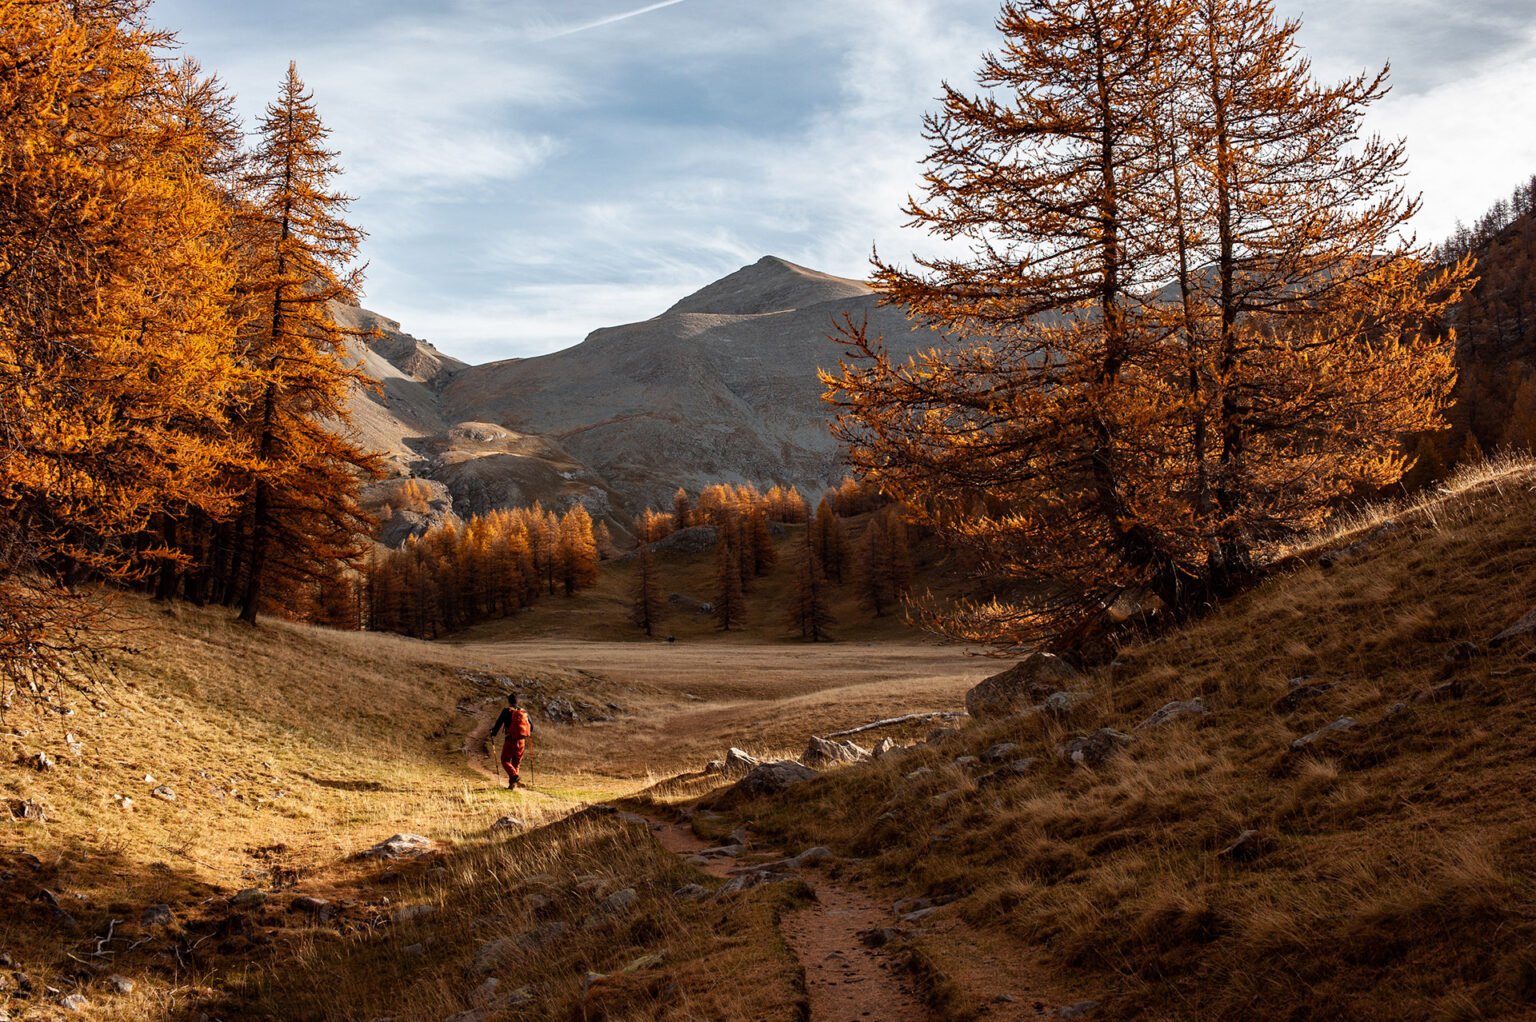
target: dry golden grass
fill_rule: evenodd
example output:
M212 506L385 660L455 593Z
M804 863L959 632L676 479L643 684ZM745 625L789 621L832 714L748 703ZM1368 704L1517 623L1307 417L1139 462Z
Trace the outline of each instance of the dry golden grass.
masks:
M871 720L895 706L950 708L989 665L954 648L916 642L875 646L846 643L794 649L735 636L722 643L422 642L273 623L253 631L223 614L123 597L117 605L115 635L101 637L112 679L59 700L76 711L68 718L13 709L0 733L0 899L19 908L0 915L0 946L38 986L87 993L104 1019L178 1018L200 1005L233 1004L277 1017L363 1018L364 988L387 988L376 969L400 948L376 923L409 885L426 883L413 872L351 862L351 854L397 832L420 833L439 843L453 876L524 875L519 858L545 838L487 845L488 824L510 811L535 827L560 820L589 802L620 798L745 744L757 752L798 751L808 734ZM768 976L786 968L770 924L775 902L767 896L730 911L730 926L752 936L730 968L768 970L752 990L728 994L714 966L690 958L712 952L714 916L697 931L671 917L664 935L678 1004L730 1004L732 997L782 999ZM511 794L466 755L503 701L501 675L536 700L566 696L611 714L614 720L562 727L540 718L528 767L533 791ZM410 975L439 975L442 1012L465 1001L454 963L485 934L468 927L496 887L477 893L466 879L444 895L441 943ZM570 963L604 961L631 946L604 930L570 943L537 979L555 1004L570 993ZM675 879L676 862L641 846L614 859L615 878L657 892ZM326 1011L283 977L303 976L306 961L357 987ZM318 926L283 910L298 893L324 896L349 906L335 923ZM273 908L230 933L229 896L247 887L273 891ZM157 901L173 905L180 921L169 931L141 930L138 913ZM25 1004L48 1016L56 996L19 1000L0 988L0 1005L19 1018ZM78 928L58 928L40 890L54 891ZM116 971L139 983L130 997L108 995L103 980ZM585 870L576 854L569 865L546 870L558 888ZM9 807L28 802L44 807L47 822L13 819ZM57 768L38 773L23 764L41 750L57 757ZM174 804L150 796L159 783L176 791ZM116 941L94 953L109 924ZM70 754L66 734L80 742L80 755Z
M785 843L826 843L864 860L868 881L954 901L921 946L940 964L1000 940L1035 949L1037 973L1104 1004L1096 1017L1163 1019L1426 1019L1526 1017L1536 1013L1536 669L1530 642L1489 650L1487 640L1536 604L1535 466L1508 462L1390 514L1393 530L1367 518L1311 548L1346 550L1320 563L1292 559L1279 577L1185 631L1123 651L1118 665L1089 678L1095 696L1060 724L1036 716L971 728L946 744L836 774L789 801L752 804L742 811ZM1127 730L1165 702L1199 695L1211 714L1140 733L1127 752L1096 771L1069 766L1055 756L1062 737L1108 725ZM1040 765L1026 778L983 789L953 760L1004 740L1018 742ZM998 993L1030 996L992 972L948 992L952 1014L968 1018ZM1360 723L1297 755L1290 741L1346 715ZM1263 833L1262 854L1244 863L1217 854L1248 828ZM1276 703L1302 675L1334 686L1289 711Z
M685 776L732 744L765 754L799 751L806 738L900 712L956 707L965 689L998 665L922 639L799 646L763 630L722 638L704 630L675 644L540 637L532 616L436 644L275 624L253 632L217 613L122 599L111 683L66 698L72 717L12 711L0 732L0 805L42 804L49 820L0 819L0 943L37 986L88 993L100 1018L439 1019L476 1004L471 959L486 942L561 921L570 928L498 967L499 998L531 985L533 1005L490 1018L793 1019L804 1007L774 921L800 894L789 884L726 902L680 902L668 892L701 878L620 819L578 813L584 803L651 791L659 803L704 793L715 781ZM1063 722L1031 717L971 728L944 743L834 775L706 826L712 838L744 820L793 849L823 842L858 861L850 873L888 896L928 895L948 902L912 947L912 960L946 1018L977 1018L999 993L1056 1003L1103 998L1099 1017L1162 1019L1441 1019L1518 1017L1536 1005L1536 758L1536 676L1530 643L1489 650L1486 639L1536 603L1535 467L1507 462L1411 505L1364 516L1324 538L1279 553L1279 577L1189 629L1123 651L1120 663L1087 679L1094 695ZM614 718L574 727L537 722L529 793L506 794L466 756L502 699L501 675L535 698L571 697ZM1062 738L1106 724L1127 728L1170 699L1197 695L1212 709L1207 717L1141 733L1125 754L1094 772L1055 759ZM1041 761L1033 775L991 787L953 760L1007 739ZM398 831L428 835L441 852L409 866L353 862L350 854ZM296 893L331 897L339 914L324 924L286 911ZM1347 714L1361 723L1295 756L1289 741ZM52 1018L54 997L0 995L15 1018ZM175 906L179 921L166 931L139 928L138 912L161 900ZM1276 705L1300 675L1334 685L1291 709ZM1216 854L1250 827L1265 836L1252 862ZM614 639L613 606L581 616L578 633ZM274 892L266 907L232 913L227 898L247 886ZM603 897L631 887L640 899L631 913L598 912ZM486 829L508 811L534 826L510 840ZM108 995L104 978L115 971L139 981L133 995ZM409 922L388 922L393 911L424 903L437 911ZM146 773L177 791L174 804L152 799ZM21 764L44 749L60 761L45 773ZM78 923L61 926L44 890ZM585 972L612 974L584 992Z

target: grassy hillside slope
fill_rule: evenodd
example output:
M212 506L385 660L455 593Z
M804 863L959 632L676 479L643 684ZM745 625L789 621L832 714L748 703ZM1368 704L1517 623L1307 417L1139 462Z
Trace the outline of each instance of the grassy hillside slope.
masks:
M794 892L768 892L724 909L679 903L669 893L695 877L628 822L582 810L717 758L733 743L765 752L799 749L811 732L864 722L895 706L950 709L988 666L953 647L833 644L786 662L779 647L735 638L726 643L424 642L271 623L253 631L220 611L161 605L124 595L99 638L102 678L88 689L56 694L68 716L17 705L0 722L0 981L0 1019L54 1019L64 996L85 995L96 1018L441 1018L473 1006L484 975L469 983L464 974L481 948L506 935L561 921L570 932L494 970L508 982L538 988L540 1017L561 1017L573 1003L646 1003L651 985L666 976L670 1017L792 1017L797 1001L793 966L773 928L774 912ZM509 684L525 694L538 728L528 768L534 790L508 794L476 753ZM430 838L435 850L415 862L357 861L354 854L402 831ZM663 951L670 965L607 982L598 998L582 986L587 970L610 971ZM607 897L628 888L638 892L634 910L590 927L582 925ZM145 923L144 910L160 903L171 907L170 925ZM328 899L320 912L292 911L300 896ZM727 921L737 952L721 947L714 930ZM563 700L580 718L560 723L552 713ZM113 975L134 981L131 994L113 992ZM413 906L432 906L430 916L394 918ZM238 904L245 889L267 895L260 904ZM527 827L491 830L508 813ZM752 981L725 985L721 969ZM39 752L55 765L37 770Z
M1354 521L1331 534L1264 586L1185 630L1125 651L1116 665L1081 679L1091 697L1062 718L1041 713L968 728L954 738L796 788L792 798L748 804L740 813L787 845L825 843L855 860L866 881L898 896L928 896L944 906L914 929L913 946L950 1018L992 1017L1004 995L1026 1004L1032 990L1056 986L1101 1003L1092 1017L1110 1019L1458 1019L1532 1017L1536 1005L1536 633L1494 647L1489 640L1536 605L1536 466L1502 465L1397 513ZM1059 754L1063 740L1109 726L1134 738L1096 770L1071 764ZM1021 746L1007 757L1035 759L1028 771L995 784L978 779L990 766L963 761L1003 741ZM1208 714L1138 731L1133 728L1167 701L1203 698ZM1296 750L1291 743L1343 718L1355 722Z

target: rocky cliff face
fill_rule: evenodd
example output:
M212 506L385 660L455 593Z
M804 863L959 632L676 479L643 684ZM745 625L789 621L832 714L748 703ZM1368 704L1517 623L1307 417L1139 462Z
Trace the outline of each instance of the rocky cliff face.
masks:
M678 485L693 490L718 481L795 484L810 496L842 477L841 452L827 430L829 411L816 370L835 367L840 350L828 337L845 314L885 334L892 351L904 355L929 342L926 334L913 334L902 312L881 308L868 286L766 257L682 300L650 321L597 330L579 345L550 355L471 366L456 363L379 318L389 329L371 344L365 363L383 384L383 393L358 395L357 420L365 439L388 451L395 470L445 483L460 514L539 500L558 507L579 500L620 526L646 504L664 505Z

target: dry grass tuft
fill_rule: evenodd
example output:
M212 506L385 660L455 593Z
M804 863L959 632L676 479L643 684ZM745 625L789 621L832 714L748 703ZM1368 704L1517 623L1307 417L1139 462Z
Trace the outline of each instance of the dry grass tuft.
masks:
M1203 696L1211 713L1140 733L1127 751L1094 771L1069 766L1054 755L1063 731L1038 717L973 727L953 741L831 776L788 800L745 807L759 827L789 844L826 843L860 857L869 883L954 902L946 917L962 925L921 940L932 959L962 957L954 947L1024 942L1044 956L1047 974L1105 1002L1096 1018L1411 1019L1529 1017L1536 1012L1536 890L1536 642L1489 646L1491 637L1536 604L1536 464L1507 457L1455 478L1439 493L1355 515L1324 534L1276 552L1277 578L1182 632L1121 651L1118 665L1090 677L1095 696L1069 725L1077 733L1108 725L1125 730L1169 700ZM1002 740L1016 742L1039 761L1034 772L1000 785L981 785L952 761ZM989 989L978 982L955 1001L958 1015L983 1009ZM1357 722L1294 750L1292 742L1346 716ZM1243 854L1222 854L1250 829L1258 833Z

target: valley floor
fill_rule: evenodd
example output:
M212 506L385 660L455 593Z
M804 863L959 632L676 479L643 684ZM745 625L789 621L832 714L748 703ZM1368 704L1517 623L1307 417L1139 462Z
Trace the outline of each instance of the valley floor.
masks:
M100 636L102 677L91 688L54 693L46 710L10 709L0 736L0 1018L497 1022L508 1020L1020 1020L1040 1018L1413 1022L1536 1017L1536 509L1536 465L1513 462L1406 506L1357 519L1282 556L1271 581L1185 628L1123 648L1114 664L1067 679L1062 699L930 737L926 721L860 735L865 746L889 734L908 748L766 796L725 789L731 778L702 768L734 746L758 756L797 755L809 739L898 714L952 709L998 662L916 639L814 646L734 636L663 643L579 641L490 628L439 644L272 624L251 630L217 613L123 598ZM510 687L535 711L528 791L507 792L491 773L483 736ZM418 835L429 848L391 858L362 854L391 835Z
M0 1018L45 1018L73 991L101 1018L442 1018L466 1006L458 987L434 992L410 1013L385 1012L395 995L362 976L346 1002L305 1003L312 985L287 990L282 978L325 948L369 946L400 910L398 889L466 863L519 856L549 864L540 852L509 850L509 839L546 847L562 827L584 835L578 841L654 844L581 812L676 776L695 775L734 745L765 757L798 754L808 738L901 711L952 710L996 662L922 639L804 646L748 640L616 643L549 639L423 643L385 635L342 634L272 621L253 631L218 613L121 597L102 631L111 679L81 691L58 693L57 715L12 711L1 730L10 765L0 768L0 897L26 908L0 919ZM506 692L515 688L534 713L525 791L504 790L484 738ZM394 833L421 834L438 850L420 861L379 863L354 857ZM768 962L785 984L780 1001L796 1003L793 960ZM471 955L489 938L473 928L444 941ZM323 919L287 911L297 897L327 901ZM637 859L641 874L680 869L679 863ZM243 913L230 900L250 890L267 896ZM167 906L171 925L148 925L151 906ZM132 994L111 993L108 980L120 976L134 982ZM496 820L517 817L516 831L491 831ZM553 875L570 875L575 859L552 864Z

